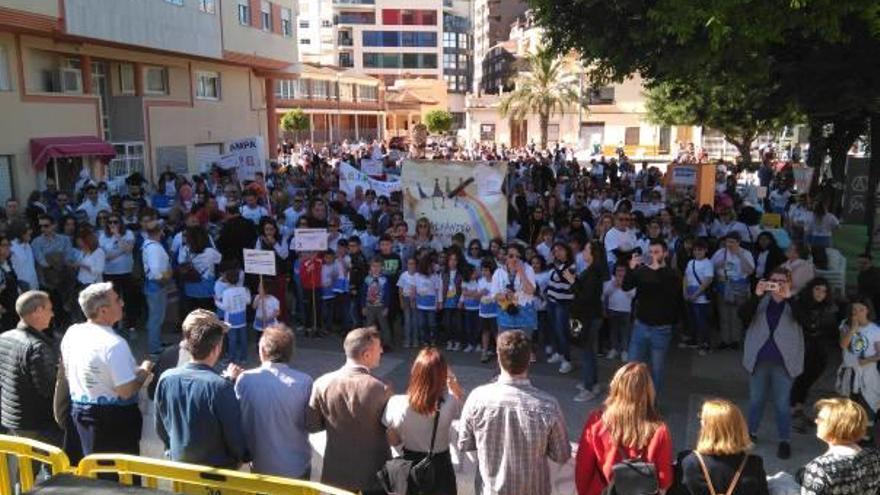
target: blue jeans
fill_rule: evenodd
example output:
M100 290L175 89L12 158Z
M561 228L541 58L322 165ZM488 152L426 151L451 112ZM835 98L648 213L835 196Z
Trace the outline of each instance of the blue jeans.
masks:
M236 328L232 328L227 332L228 346L228 353L230 360L238 364L244 364L247 360L247 327L240 327Z
M148 346L150 354L159 354L162 350L161 333L167 306L167 293L164 288L154 292L144 292L148 310L146 325L148 337Z
M711 346L711 337L709 329L708 322L711 305L710 303L700 304L702 303L688 303L688 310L694 332L699 344L706 346Z
M611 348L619 352L626 352L629 346L632 327L632 316L631 312L623 312L608 310L609 336Z
M551 330L555 347L555 352L561 355L566 361L570 361L570 353L568 340L569 322L570 317L568 307L564 304L552 301L548 301L547 306L547 311Z
M655 390L659 393L662 389L666 353L669 347L672 335L672 325L648 326L636 318L631 337L628 356L629 362L641 362L650 364Z
M437 327L437 314L436 310L429 310L417 309L417 325L419 334L420 344L435 344Z
M596 318L585 324L581 334L581 343L583 347L583 382L586 389L592 389L598 381L597 370L597 358L596 354L598 345L599 334L603 321L601 318Z
M419 344L418 334L417 317L417 311L415 307L411 305L411 299L404 297L403 300L403 306L401 309L403 316L403 326L404 342L413 345Z
M777 433L780 441L790 441L791 418L789 407L789 399L793 381L783 364L763 361L756 364L749 381L749 392L750 400L748 416L748 424L750 433L755 434L759 428L768 394L772 394L776 418Z

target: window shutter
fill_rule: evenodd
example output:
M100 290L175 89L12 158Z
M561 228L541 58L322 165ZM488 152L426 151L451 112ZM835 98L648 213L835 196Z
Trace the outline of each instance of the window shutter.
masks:
M261 14L261 0L249 0L250 15L250 19L251 27L257 28L261 28L262 17Z
M272 27L272 32L278 34L283 34L282 27L282 10L281 5L273 3L271 5Z

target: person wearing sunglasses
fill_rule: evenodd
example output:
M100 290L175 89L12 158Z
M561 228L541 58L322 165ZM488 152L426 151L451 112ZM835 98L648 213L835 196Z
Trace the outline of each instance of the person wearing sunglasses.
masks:
M119 214L114 213L108 216L105 228L100 232L98 240L100 247L105 253L104 279L113 283L114 289L122 298L126 304L124 311L123 328L128 328L130 332L134 331L137 315L135 308L136 304L131 304L137 297L132 276L134 261L133 253L135 244L135 237L132 231L126 228Z

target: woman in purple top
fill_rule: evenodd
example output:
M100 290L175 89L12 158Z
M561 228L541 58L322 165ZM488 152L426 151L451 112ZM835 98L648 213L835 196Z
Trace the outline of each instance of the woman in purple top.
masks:
M779 443L777 456L782 459L790 458L790 443L791 417L789 407L789 398L794 379L803 372L805 347L803 333L797 314L799 306L792 304L791 275L784 267L772 270L769 279L758 282L754 295L740 309L740 316L744 322L750 322L746 331L743 360L743 365L751 375L749 384L750 400L748 415L749 432L754 439L759 427L768 394L772 399L775 410L777 431Z

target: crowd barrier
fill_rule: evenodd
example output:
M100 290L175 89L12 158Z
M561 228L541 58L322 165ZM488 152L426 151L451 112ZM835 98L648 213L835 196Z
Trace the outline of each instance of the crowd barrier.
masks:
M85 457L74 470L63 451L53 446L24 438L0 435L0 495L7 495L17 479L22 492L32 489L35 483L35 474L32 461L48 465L52 475L68 473L83 477L96 478L100 475L115 475L121 484L130 485L137 476L142 487L169 490L175 493L191 495L260 495L264 494L305 495L355 495L351 492L317 483L280 477L253 474L244 472L121 454L95 454ZM9 457L18 460L18 478L9 467Z

